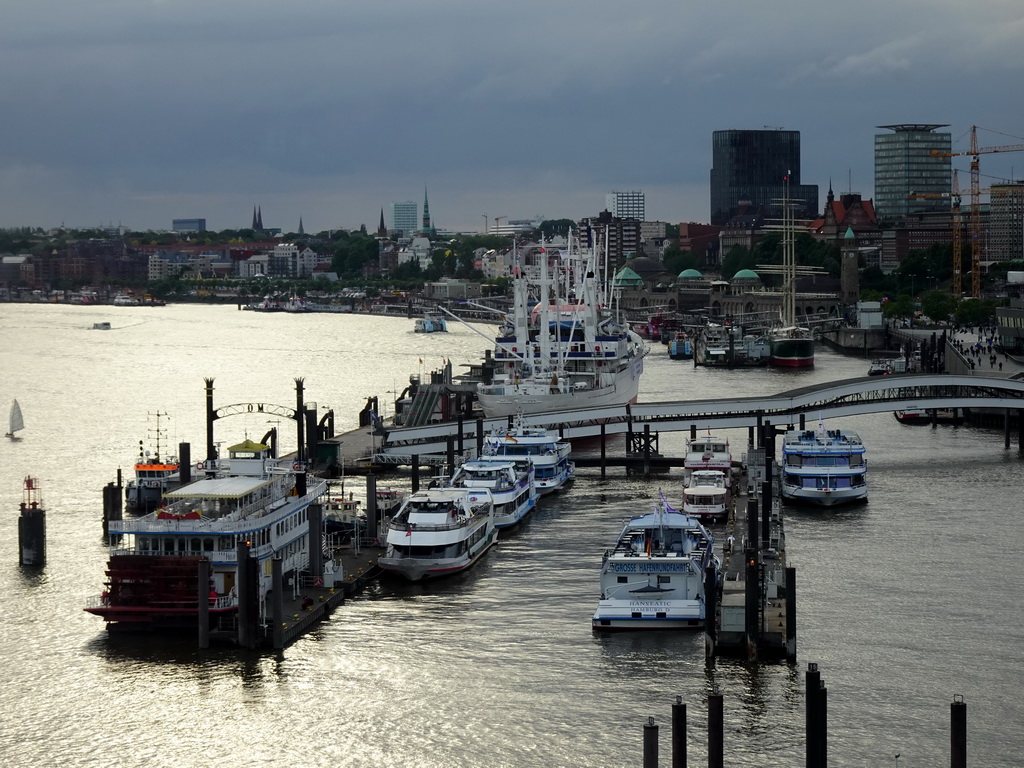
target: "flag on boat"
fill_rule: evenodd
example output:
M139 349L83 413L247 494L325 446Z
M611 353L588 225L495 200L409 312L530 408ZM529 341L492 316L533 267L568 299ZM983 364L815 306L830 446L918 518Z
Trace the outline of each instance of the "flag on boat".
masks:
M411 535L411 528L408 528L406 531L405 535L406 537L410 537Z
M506 440L510 441L514 443L518 443L518 440L510 435L508 435L507 437L506 435Z
M646 555L650 558L652 554L652 544L653 540L651 536L648 536L646 543Z

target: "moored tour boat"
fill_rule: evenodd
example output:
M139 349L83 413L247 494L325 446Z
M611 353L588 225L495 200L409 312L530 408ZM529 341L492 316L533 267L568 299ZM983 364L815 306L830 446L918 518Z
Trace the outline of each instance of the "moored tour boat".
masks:
M822 426L817 430L792 430L784 433L782 445L782 478L781 491L783 498L821 506L830 506L866 500L868 491L866 476L867 464L864 456L865 448L857 433L847 430L827 430Z
M688 474L698 470L715 470L726 473L727 477L731 477L732 459L728 439L713 435L709 432L706 436L687 439L687 450L684 460L684 473Z
M671 509L662 497L652 511L632 518L625 523L613 549L606 552L603 559L600 578L601 597L592 619L592 628L596 630L631 629L674 629L703 627L707 615L708 600L705 595L705 571L713 567L717 586L719 565L713 551L713 537L696 518Z
M486 455L474 460L467 461L460 465L447 483L451 487L469 489L487 489L491 494L494 507L494 527L500 529L512 527L521 521L535 508L539 494L534 483L535 471L532 463L518 464L510 458Z
M154 453L143 449L141 440L139 456L134 466L135 477L128 481L125 490L126 511L135 514L150 512L160 505L164 493L180 483L180 467L177 458L172 455L161 459L161 443L166 442L164 431L160 425L160 419L167 414L157 412L155 416L156 420L155 434L156 440Z
M512 428L493 431L486 436L484 444L484 455L512 459L521 467L531 465L534 470L534 483L540 494L544 495L561 490L571 483L575 476L575 464L570 460L571 444L560 439L557 433L540 428L525 427L520 416L516 416Z
M308 569L310 560L309 507L327 493L327 481L296 470L291 460L273 459L267 446L248 440L227 449L229 458L205 462L201 478L166 493L163 507L142 517L110 522L111 548L104 593L88 602L85 610L103 618L110 629L196 628L200 599L207 600L211 626L229 626L236 618L239 601L239 552L246 549L255 566L250 587L262 614L267 615L266 598L271 588L271 560L280 556L285 578L296 578ZM199 564L208 560L210 573L209 584L199 584ZM320 533L313 540L319 545Z
M496 538L491 493L485 489L462 489L449 487L421 490L408 496L389 524L386 540L386 554L378 559L378 565L386 571L396 573L413 582L457 573L473 566L494 543Z
M963 410L956 408L939 408L937 409L906 409L894 412L894 416L900 423L910 425L929 425L933 423L940 424L959 425L964 422Z
M731 499L731 490L728 473L716 470L696 470L691 473L683 490L683 500L682 511L697 518L715 520L725 519L728 515Z

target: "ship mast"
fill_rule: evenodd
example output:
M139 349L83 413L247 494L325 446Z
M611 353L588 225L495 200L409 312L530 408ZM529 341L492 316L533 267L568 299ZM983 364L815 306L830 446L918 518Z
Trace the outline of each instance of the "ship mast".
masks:
M790 172L787 172L784 181L785 194L783 200L783 267L782 271L783 283L782 320L784 327L794 327L796 323L795 292L796 276L794 231L794 219L793 202L789 196Z

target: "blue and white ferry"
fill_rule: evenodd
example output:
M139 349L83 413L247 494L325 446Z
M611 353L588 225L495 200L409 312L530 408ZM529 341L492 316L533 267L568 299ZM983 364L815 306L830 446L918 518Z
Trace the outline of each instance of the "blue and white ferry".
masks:
M484 456L478 459L467 461L458 467L448 483L451 487L471 489L486 489L490 491L494 506L494 526L499 529L510 528L524 519L536 506L539 495L534 479L535 474L533 465L527 462L519 465L510 459L498 456Z
M653 512L634 517L626 522L613 549L606 552L603 559L600 578L601 598L592 619L593 630L699 628L704 626L709 601L705 596L705 572L710 566L714 569L716 586L721 566L713 551L713 537L696 518L674 510L660 497Z
M536 487L542 496L567 487L575 478L575 463L570 460L571 446L568 442L560 439L557 433L541 428L525 427L520 416L516 416L512 428L494 431L486 435L483 452L485 457L497 457L511 459L521 468L530 463L534 470Z
M821 506L831 506L867 500L868 490L865 448L857 433L847 430L826 430L822 424L817 430L792 430L785 433L782 440L781 490L782 498Z

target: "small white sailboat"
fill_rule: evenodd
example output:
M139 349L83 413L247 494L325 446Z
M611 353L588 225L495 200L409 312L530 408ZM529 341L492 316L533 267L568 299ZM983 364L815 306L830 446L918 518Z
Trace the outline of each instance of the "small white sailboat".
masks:
M20 430L24 429L24 424L22 412L18 402L15 398L12 403L9 416L9 429L5 436L12 439L19 439L16 434Z

